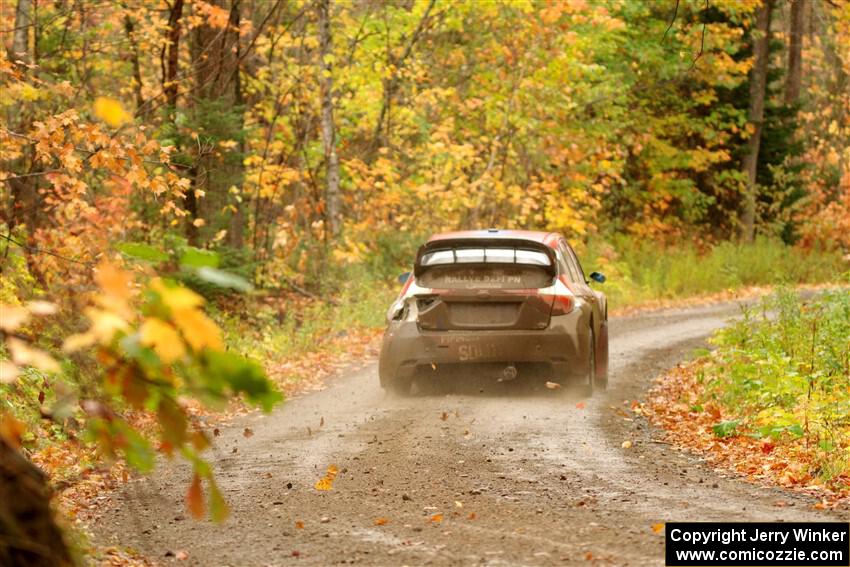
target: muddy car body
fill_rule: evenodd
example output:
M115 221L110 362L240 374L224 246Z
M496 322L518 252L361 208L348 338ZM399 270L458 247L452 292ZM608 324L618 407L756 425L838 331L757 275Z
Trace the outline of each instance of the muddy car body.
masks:
M412 383L425 384L439 373L460 381L471 375L491 377L495 382L526 378L565 385L604 388L607 384L608 343L606 299L604 293L591 289L575 254L565 238L558 233L490 230L437 234L419 249L412 274L408 274L402 291L388 311L379 364L381 386L400 394L409 393ZM601 283L605 277L595 272L589 277Z

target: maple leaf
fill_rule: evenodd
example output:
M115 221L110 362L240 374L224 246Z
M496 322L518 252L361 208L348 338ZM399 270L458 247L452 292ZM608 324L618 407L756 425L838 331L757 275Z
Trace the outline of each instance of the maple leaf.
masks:
M59 364L49 355L45 352L26 343L26 342L15 337L9 337L6 342L12 356L12 359L15 364L21 366L31 366L47 372L58 372L60 369Z
M200 351L206 348L221 350L224 346L218 326L203 313L195 309L176 309L173 314L173 322L182 333L187 343L196 351Z
M10 305L0 304L0 330L11 333L15 331L29 319L30 315L30 311L25 308Z
M0 384L6 383L6 384L14 382L18 378L20 371L16 365L6 360L0 360Z
M186 353L182 339L173 326L162 320L154 317L148 317L142 324L139 331L141 344L152 347L163 363L170 364L180 358Z

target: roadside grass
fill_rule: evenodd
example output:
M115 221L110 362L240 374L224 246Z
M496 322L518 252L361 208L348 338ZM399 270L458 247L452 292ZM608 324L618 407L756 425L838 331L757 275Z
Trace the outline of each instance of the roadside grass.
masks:
M738 290L753 286L815 284L833 281L850 268L838 251L823 249L806 250L761 237L751 244L724 242L702 251L690 244L682 244L672 247L663 247L651 241L642 241L632 238L617 237L607 242L590 242L581 257L585 272L600 271L606 275L608 281L598 288L606 293L611 308L616 309Z
M296 389L299 381L315 378L316 374L326 374L327 364L343 364L347 358L357 359L356 353L365 354L370 343L384 323L385 312L398 291L394 286L359 267L350 267L337 277L341 283L337 289L317 298L306 297L295 292L270 296L259 296L247 299L245 304L240 310L221 310L216 314L225 332L227 343L242 354L264 362L272 378L288 390Z
M811 300L803 300L792 290L783 288L753 307L743 307L741 319L716 333L712 341L717 348L691 365L668 374L650 397L651 410L659 424L671 430L675 441L690 447L713 452L739 471L758 478L769 478L782 485L812 488L831 495L833 499L850 498L850 293L846 288L822 293Z

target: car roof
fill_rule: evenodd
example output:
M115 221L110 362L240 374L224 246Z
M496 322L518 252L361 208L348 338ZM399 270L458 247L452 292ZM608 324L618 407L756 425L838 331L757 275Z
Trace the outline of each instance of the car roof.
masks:
M557 242L560 235L554 232L546 231L512 230L487 229L485 230L474 230L450 232L436 234L431 236L428 241L429 243L445 240L468 239L513 239L531 241L552 246L552 242Z

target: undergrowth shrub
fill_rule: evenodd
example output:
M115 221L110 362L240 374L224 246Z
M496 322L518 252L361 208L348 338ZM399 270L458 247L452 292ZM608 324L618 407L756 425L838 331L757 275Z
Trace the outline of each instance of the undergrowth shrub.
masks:
M719 403L735 425L735 433L799 445L802 457L811 474L828 481L845 474L850 485L850 293L847 288L823 293L812 300L803 300L791 290L783 288L754 307L743 308L743 318L717 333L713 340L718 348L704 372L705 401Z

